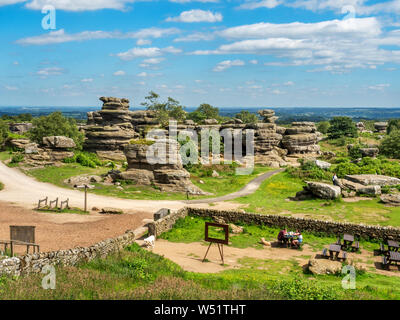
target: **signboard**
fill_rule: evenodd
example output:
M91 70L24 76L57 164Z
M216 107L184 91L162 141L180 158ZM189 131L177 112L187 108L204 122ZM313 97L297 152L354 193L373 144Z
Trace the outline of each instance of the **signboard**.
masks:
M205 225L205 241L212 243L223 244L228 245L229 241L229 226L226 224L221 224L209 222L206 222ZM214 227L223 229L224 233L224 239L213 238L209 236L209 229L210 227Z

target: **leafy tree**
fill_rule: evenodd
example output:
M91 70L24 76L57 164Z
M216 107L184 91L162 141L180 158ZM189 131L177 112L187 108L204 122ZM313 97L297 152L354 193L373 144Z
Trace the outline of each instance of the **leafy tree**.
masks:
M166 102L160 102L159 99L160 96L156 93L152 91L150 91L148 96L145 97L145 102L141 103L141 105L145 106L147 110L151 110L156 112L156 116L159 123L164 126L168 124L169 119L174 119L178 121L183 121L186 117L186 112L184 111L184 107L180 105L179 101L178 101L170 97L169 96Z
M204 103L203 103L193 112L189 113L188 118L198 123L202 122L206 119L215 119L219 120L220 118L219 113L219 109L216 107L211 106L210 104Z
M400 119L390 119L388 123L387 134L389 134L395 130L400 130Z
M5 121L1 120L0 121L0 144L3 144L5 140L8 136L9 132L9 127L7 123Z
M352 119L348 117L335 117L329 121L330 125L329 129L328 130L328 138L331 139L336 139L342 137L351 137L355 138L358 137L358 134L356 126Z
M391 158L400 159L400 130L393 130L389 135L385 137L381 143L380 148L380 153L387 156Z
M81 149L84 139L84 134L78 130L75 119L71 118L64 117L61 112L54 112L47 116L43 116L32 119L33 127L27 134L30 139L38 143L42 143L43 137L50 136L65 136L73 139L78 149Z
M256 114L251 113L248 111L242 111L234 116L236 117L236 118L241 120L245 123L256 123L258 120L258 118Z
M329 129L330 125L329 121L322 121L317 124L317 130L322 133L325 134L327 134Z

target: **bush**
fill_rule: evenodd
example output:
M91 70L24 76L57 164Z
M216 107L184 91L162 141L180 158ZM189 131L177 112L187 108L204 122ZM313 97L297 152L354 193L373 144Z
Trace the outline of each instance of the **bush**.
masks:
M327 121L322 121L317 124L317 130L322 133L325 134L327 134L330 126L330 123Z
M5 121L1 120L0 121L0 144L2 145L5 141L9 134L9 127L7 123Z
M95 168L102 165L102 162L100 161L95 153L81 152L77 153L73 156L74 157L64 159L63 162L66 163L78 163L84 166L88 167Z
M391 158L400 159L400 130L393 130L389 135L385 137L381 143L380 148L380 153L386 156Z
M391 176L395 177L400 178L400 164L396 162L392 162L385 159L376 159L365 157L358 163L341 163L336 166L335 170L338 176L342 178L346 175L363 174L375 174Z
M69 118L64 117L61 112L54 112L52 114L33 119L33 127L27 134L31 140L41 144L43 137L50 136L65 136L73 139L78 149L81 149L84 139L84 134L78 130L75 119Z
M24 160L24 155L19 153L14 155L13 154L11 161L11 163L19 163Z
M311 161L307 161L301 160L301 166L296 168L297 167L288 167L286 170L292 177L304 179L317 180L330 180L331 178L331 174L330 172L320 168L313 162Z

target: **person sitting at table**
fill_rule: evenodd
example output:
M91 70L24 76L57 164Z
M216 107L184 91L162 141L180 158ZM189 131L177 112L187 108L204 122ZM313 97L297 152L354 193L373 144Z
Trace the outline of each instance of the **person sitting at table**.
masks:
M288 240L287 240L286 236L287 234L287 230L285 229L282 230L281 229L278 235L278 242L283 243L281 244L286 244Z
M303 237L301 233L301 232L298 231L300 230L296 230L295 236L298 238L292 241L292 245L296 247L297 248L299 248L301 245L303 241Z

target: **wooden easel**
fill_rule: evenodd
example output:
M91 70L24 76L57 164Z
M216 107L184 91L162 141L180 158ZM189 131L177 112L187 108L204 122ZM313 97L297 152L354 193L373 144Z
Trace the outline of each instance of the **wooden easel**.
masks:
M224 259L223 248L223 244L217 243L216 243L218 247L220 255L222 261L222 265L224 265ZM210 242L210 243L207 250L205 255L202 261L203 262L204 262L211 246L213 243L214 242Z

